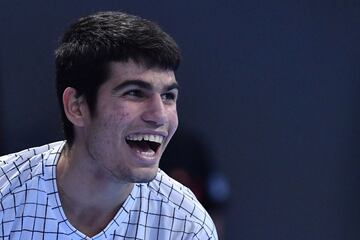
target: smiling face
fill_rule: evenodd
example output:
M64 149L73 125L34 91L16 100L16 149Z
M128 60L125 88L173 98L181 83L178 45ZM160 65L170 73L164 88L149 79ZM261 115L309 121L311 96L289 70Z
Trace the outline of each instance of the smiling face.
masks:
M156 175L160 158L167 145L177 128L178 124L176 105L178 90L174 71L157 68L148 68L141 64L136 63L131 60L127 62L111 62L109 67L110 71L109 78L98 90L96 107L94 113L86 115L84 125L81 129L80 140L84 142L87 153L95 165L104 173L119 181L128 182L147 182L153 179ZM77 135L75 141L79 139Z

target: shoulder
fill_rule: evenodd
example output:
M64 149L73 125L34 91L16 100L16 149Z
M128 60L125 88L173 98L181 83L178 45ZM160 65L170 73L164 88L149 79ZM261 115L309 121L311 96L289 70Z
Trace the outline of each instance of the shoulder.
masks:
M33 179L39 176L43 175L43 160L47 158L51 151L60 146L64 142L57 142L35 147L29 148L18 152L6 155L0 157L0 183L1 201L10 193L24 186L24 184Z
M161 170L159 170L155 179L146 185L149 192L149 197L151 194L153 200L159 205L161 205L161 211L164 211L171 215L176 215L176 218L189 222L193 225L195 231L200 236L202 235L208 237L205 239L216 239L216 230L213 221L207 212L197 199L190 189L180 183L169 176Z

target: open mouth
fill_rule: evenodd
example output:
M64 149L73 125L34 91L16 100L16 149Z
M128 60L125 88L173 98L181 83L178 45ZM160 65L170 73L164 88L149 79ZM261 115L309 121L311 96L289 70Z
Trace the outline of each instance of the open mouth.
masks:
M164 140L164 136L155 135L151 135L147 134L143 135L142 134L139 134L135 135L130 135L126 137L126 142L130 147L139 151L142 153L146 153L154 155L159 149L161 145Z

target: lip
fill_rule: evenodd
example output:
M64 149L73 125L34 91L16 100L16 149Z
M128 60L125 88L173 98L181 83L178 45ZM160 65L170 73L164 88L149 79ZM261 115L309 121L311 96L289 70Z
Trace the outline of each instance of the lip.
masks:
M135 163L141 166L146 167L151 167L158 164L160 159L164 143L166 143L167 138L168 134L166 131L143 130L136 130L138 131L131 132L126 135L127 136L139 134L141 134L158 135L164 137L164 140L157 150L154 155L145 155L141 153L138 149L131 148L126 142L126 136L124 139L125 143L127 146L131 155L133 156L134 160Z

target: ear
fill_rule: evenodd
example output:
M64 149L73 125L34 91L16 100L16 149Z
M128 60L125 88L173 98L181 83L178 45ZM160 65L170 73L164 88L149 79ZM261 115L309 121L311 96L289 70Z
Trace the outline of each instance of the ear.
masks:
M76 89L75 89L71 87L68 87L64 90L63 95L63 99L64 111L69 121L73 123L74 126L83 127L84 125L89 112L87 104L83 96L78 97Z

